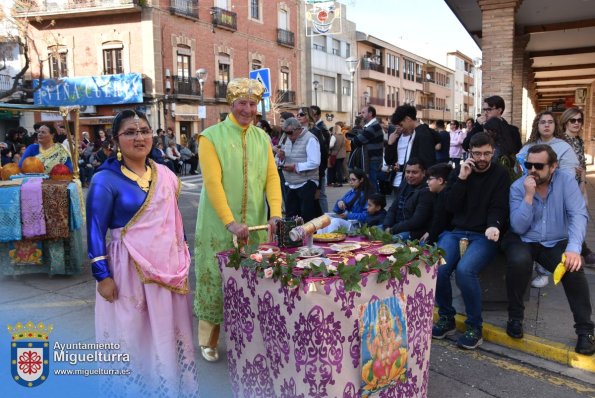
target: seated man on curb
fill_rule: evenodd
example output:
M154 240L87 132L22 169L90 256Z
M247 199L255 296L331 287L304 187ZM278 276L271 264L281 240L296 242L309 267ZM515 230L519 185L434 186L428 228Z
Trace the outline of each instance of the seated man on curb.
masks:
M383 224L386 232L393 234L393 238L399 238L403 240L420 239L424 233L428 230L432 217L432 213L434 201L434 196L429 190L427 186L425 176L426 170L422 161L415 158L410 158L406 164L404 175L406 184L402 185L396 198L393 202L388 211Z
M574 325L578 338L575 350L578 354L593 355L595 350L594 324L591 319L591 308L589 287L581 262L581 246L585 236L588 214L583 197L573 175L557 170L557 155L549 145L535 145L528 150L527 160L524 164L529 174L513 183L510 192L510 216L511 230L501 242L508 260L506 277L509 319L506 332L510 337L519 339L523 337L523 325L524 309L523 296L531 278L533 262L537 261L549 271L553 273L564 253L566 272L561 280L574 318Z
M452 224L453 230L442 233L439 237L438 246L445 251L445 264L439 267L436 290L436 302L439 308L440 319L432 330L432 338L441 339L455 332L455 318L456 311L452 304L451 274L456 271L456 283L461 291L465 306L467 331L458 339L457 345L462 348L473 349L482 344L482 316L481 289L479 281L479 274L483 268L489 264L497 253L499 236L507 224L508 212L508 199L510 180L508 173L501 165L490 162L494 152L494 141L485 133L477 133L470 142L470 157L461 163L457 178L452 185L446 200L446 210L452 213Z

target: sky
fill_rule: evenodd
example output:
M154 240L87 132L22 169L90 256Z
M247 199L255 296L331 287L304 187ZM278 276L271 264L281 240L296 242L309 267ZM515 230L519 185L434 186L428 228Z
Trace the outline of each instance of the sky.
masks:
M446 66L446 52L459 51L472 58L481 57L481 51L443 0L341 0L347 7L347 19L355 22L357 30L376 37L403 49Z

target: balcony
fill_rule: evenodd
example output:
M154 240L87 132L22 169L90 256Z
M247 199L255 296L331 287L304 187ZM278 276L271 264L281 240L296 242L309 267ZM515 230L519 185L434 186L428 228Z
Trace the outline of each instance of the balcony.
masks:
M192 19L198 20L198 0L171 0L170 11L171 15L178 15Z
M295 45L294 33L290 31L282 29L277 29L277 43L280 45L287 47L293 48Z
M429 80L425 80L423 83L423 92L428 95L435 96L441 98L445 98L450 96L450 89L444 85L438 84L433 81Z
M225 102L227 91L227 82L215 81L215 98L218 99L223 99Z
M17 17L24 18L31 20L40 17L50 17L53 19L78 18L88 16L111 15L115 14L140 12L142 8L141 4L145 4L145 0L27 0L16 4Z
M0 97L2 97L4 92L5 93L11 89L12 87L13 81L12 83L13 78L9 75L4 74L0 74Z
M363 57L360 64L361 65L360 74L360 79L367 79L376 81L381 82L385 82L386 78L384 65L372 62L369 58Z
M237 13L233 12L217 7L211 7L212 22L214 27L218 27L224 29L232 31L237 31Z
M381 106L385 106L385 99L381 97L369 97L368 100L368 104L371 105Z
M451 120L452 116L450 110L446 109L434 109L430 107L427 108L422 110L421 113L421 118L425 120L440 120L438 119L447 120Z
M276 93L278 103L295 103L295 91L277 90L277 95Z
M194 96L192 97L200 96L200 86L197 78L184 77L180 76L173 76L173 82L174 90L173 94L178 97L183 96Z

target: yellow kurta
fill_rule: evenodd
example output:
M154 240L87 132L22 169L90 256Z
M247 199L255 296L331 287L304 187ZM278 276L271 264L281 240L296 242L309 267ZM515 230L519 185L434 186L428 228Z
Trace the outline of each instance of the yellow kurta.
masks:
M215 255L219 252L233 247L231 235L224 226L233 221L251 226L266 224L266 209L265 194L270 207L271 216L281 216L281 197L280 182L268 135L262 130L252 125L241 128L231 114L226 120L205 130L200 137L199 156L204 183L200 198L196 231L195 257L196 289L194 311L199 319L215 324L221 324L223 319L223 309L221 276ZM250 242L264 240L264 234L251 234Z

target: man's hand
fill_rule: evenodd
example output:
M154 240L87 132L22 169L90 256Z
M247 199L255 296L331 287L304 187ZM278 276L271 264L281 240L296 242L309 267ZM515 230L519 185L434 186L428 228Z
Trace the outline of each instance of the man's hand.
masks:
M318 189L316 189L314 197L317 200L319 200L321 195L321 191L319 187Z
M296 172L296 165L294 164L287 164L283 166L283 170L289 172Z
M474 165L475 167L474 161L472 158L468 158L468 159L461 163L460 170L458 178L462 180L466 180L468 177L473 171Z
M247 241L249 234L248 226L245 224L241 224L234 221L228 225L227 228L229 232L230 232L238 238L238 240L243 241Z
M281 218L276 216L272 216L268 221L269 229L271 235L277 234L276 233L276 229L277 225L276 225L278 220L281 220Z
M525 199L528 204L532 204L534 195L535 195L536 191L536 181L534 176L528 175L525 179L523 183L525 191Z
M277 151L277 156L280 161L283 161L285 158L285 151L283 149L279 149L278 153Z
M476 120L479 124L484 125L487 120L486 116L482 114L482 115L477 118Z
M116 285L114 281L111 277L107 277L98 283L97 288L98 293L108 302L113 303L117 298L118 294Z
M341 218L342 219L347 219L348 213L346 212L338 214L337 213L337 217Z
M344 201L340 200L337 203L337 207L342 210L345 210L346 209L346 205L345 205Z
M572 272L578 271L581 267L582 266L581 257L579 253L576 253L567 251L566 250L565 255L566 260L564 265L566 266L567 271Z
M419 240L420 244L425 243L429 237L429 232L424 233L422 236L421 236Z
M485 235L488 240L491 240L496 242L498 241L500 236L500 232L498 228L494 227L488 227L485 232Z

